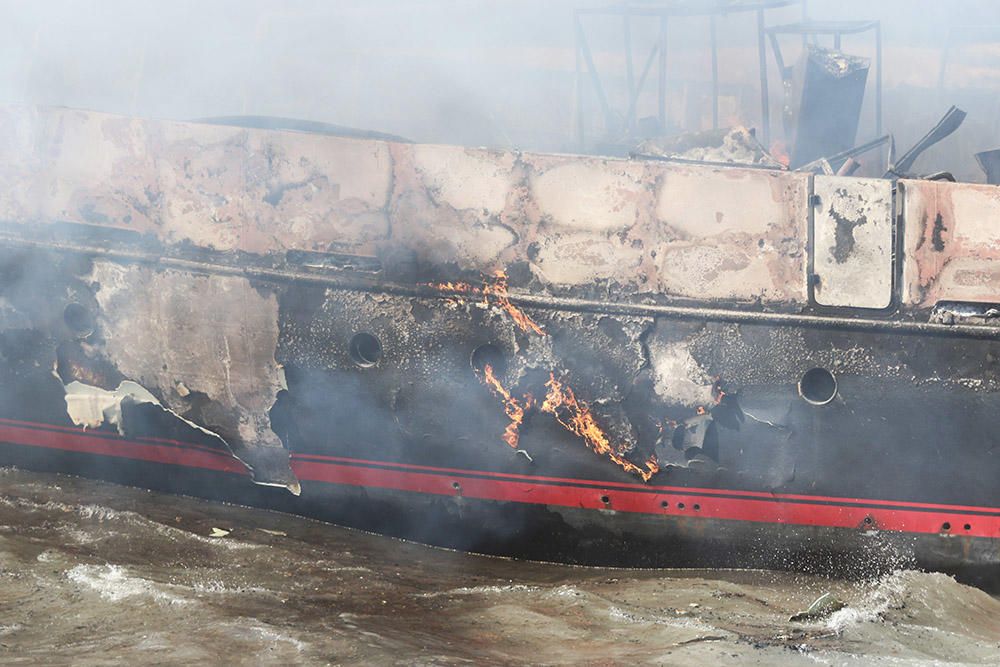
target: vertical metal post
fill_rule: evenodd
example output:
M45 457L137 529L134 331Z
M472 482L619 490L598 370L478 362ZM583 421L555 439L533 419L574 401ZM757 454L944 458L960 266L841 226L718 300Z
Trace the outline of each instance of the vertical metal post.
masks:
M633 55L631 35L631 18L627 5L622 15L623 19L623 30L625 53L626 79L629 103L627 108L631 111L626 119L626 125L630 133L633 133L635 129L635 116L634 112L637 93L635 86L635 81L633 61Z
M834 49L839 51L841 48L841 32L834 32Z
M882 73L882 45L880 21L875 25L876 49L876 100L875 104L876 110L876 136L882 136Z
M761 130L764 148L770 147L769 108L769 103L767 79L767 65L765 43L764 10L758 8L757 13L758 43L758 53L761 95Z
M658 117L660 128L660 133L665 135L667 126L667 108L666 104L667 86L667 17L664 13L660 17L659 34L658 94Z
M645 87L645 82L653 63L658 53L659 47L658 43L654 42L649 54L642 69L636 84L636 93L631 99L629 108L627 112L627 117L632 117L636 115L638 98Z
M719 125L719 84L718 67L717 34L716 17L713 13L710 17L710 38L711 58L712 80L712 128L717 129Z

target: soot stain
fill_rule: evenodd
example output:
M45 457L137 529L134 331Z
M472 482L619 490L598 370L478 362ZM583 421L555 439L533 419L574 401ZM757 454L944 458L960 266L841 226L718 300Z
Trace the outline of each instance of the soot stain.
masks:
M853 251L855 246L854 229L867 223L867 219L864 215L856 219L851 219L842 215L831 205L829 212L836 224L835 233L835 245L831 250L835 260L838 264L842 264L847 261Z
M932 232L932 247L935 252L944 252L945 244L943 238L943 233L949 230L944 225L943 218L940 212L936 216Z

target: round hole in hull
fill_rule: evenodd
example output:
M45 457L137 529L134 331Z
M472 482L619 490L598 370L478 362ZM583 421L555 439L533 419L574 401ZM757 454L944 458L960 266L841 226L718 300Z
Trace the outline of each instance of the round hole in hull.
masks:
M94 321L92 316L88 309L79 303L73 302L66 305L63 312L63 320L69 330L75 335L80 338L85 338L91 334L94 329Z
M486 366L490 366L495 376L502 376L506 369L506 363L504 355L500 348L490 343L478 346L474 349L471 355L470 362L473 370L480 374L484 373Z
M819 406L828 404L836 397L838 389L837 381L833 373L823 368L816 367L805 372L798 383L798 390L801 397L810 404Z
M357 366L365 368L374 366L379 362L382 356L382 347L380 341L373 334L362 332L354 335L351 339L349 345L349 354Z

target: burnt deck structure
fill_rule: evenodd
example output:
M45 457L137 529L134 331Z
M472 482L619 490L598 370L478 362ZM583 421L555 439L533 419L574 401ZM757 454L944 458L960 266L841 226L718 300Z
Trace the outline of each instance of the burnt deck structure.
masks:
M629 565L727 565L848 569L901 561L996 581L1000 567L1000 456L1000 345L993 304L1000 303L1000 187L959 183L824 176L784 171L466 148L205 124L144 120L83 111L7 106L0 109L0 461L268 506L463 549L575 562Z

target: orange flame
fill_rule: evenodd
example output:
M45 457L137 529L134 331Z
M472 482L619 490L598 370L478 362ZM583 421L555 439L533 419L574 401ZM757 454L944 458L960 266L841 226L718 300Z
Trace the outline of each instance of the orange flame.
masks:
M571 387L555 379L555 375L550 372L550 379L546 384L548 392L539 410L553 415L558 423L571 432L583 438L588 447L596 453L604 455L628 472L636 474L646 481L659 471L659 466L654 454L645 461L645 468L633 464L622 455L621 450L614 448L585 403L577 400ZM483 367L482 380L503 402L504 410L510 421L501 438L511 447L517 449L519 442L519 428L523 424L526 411L534 407L535 401L531 393L526 393L521 401L514 397L497 378L491 365L487 364Z
M654 453L644 463L645 467L637 466L623 456L624 448L614 448L585 403L577 400L572 388L557 380L552 372L546 385L548 392L539 410L553 415L558 423L571 432L583 438L588 447L596 453L605 455L626 471L637 475L647 481L660 470ZM512 303L508 293L508 276L502 269L493 273L493 284L486 283L481 289L466 283L438 283L430 285L438 289L483 296L483 305L488 305L492 296L494 303L507 313L522 331L543 335L548 335L541 327ZM504 410L510 421L501 438L511 447L517 449L519 442L519 429L524 420L526 410L534 407L534 399L530 393L523 396L523 404L508 391L497 378L491 365L485 364L482 380L503 402Z
M427 283L427 285L438 290L476 295L483 293L481 289L468 283L458 282L445 282L441 283ZM447 296L447 300L451 303L461 303L462 299L458 297Z
M771 144L768 151L774 159L787 168L790 163L790 157L786 143L782 140L778 139Z
M508 276L503 270L497 270L494 274L494 283L484 287L483 292L486 296L494 296L498 305L507 312L518 326L525 332L532 331L539 335L547 335L544 330L528 316L511 303L508 294Z
M596 453L608 456L611 460L628 472L636 474L646 481L659 471L659 466L654 454L645 461L645 468L636 465L624 458L622 454L612 446L607 436L598 424L586 403L577 400L571 387L555 379L554 373L550 373L550 379L546 384L548 391L545 399L541 406L541 411L552 414L563 427L583 438L588 447Z
M504 409L510 421L504 432L502 438L510 447L517 449L519 438L519 427L523 423L525 408L530 407L533 401L530 394L525 395L525 406L521 405L500 382L496 377L490 364L485 364L483 380L493 391L497 395L503 399Z
M482 288L461 282L429 283L429 286L442 290L483 296L483 305L489 305L490 297L494 299L496 305L508 313L518 327L525 332L531 331L539 335L547 335L545 331L527 315L513 304L510 300L508 292L508 275L502 270L496 270L493 275L493 282L484 284Z

